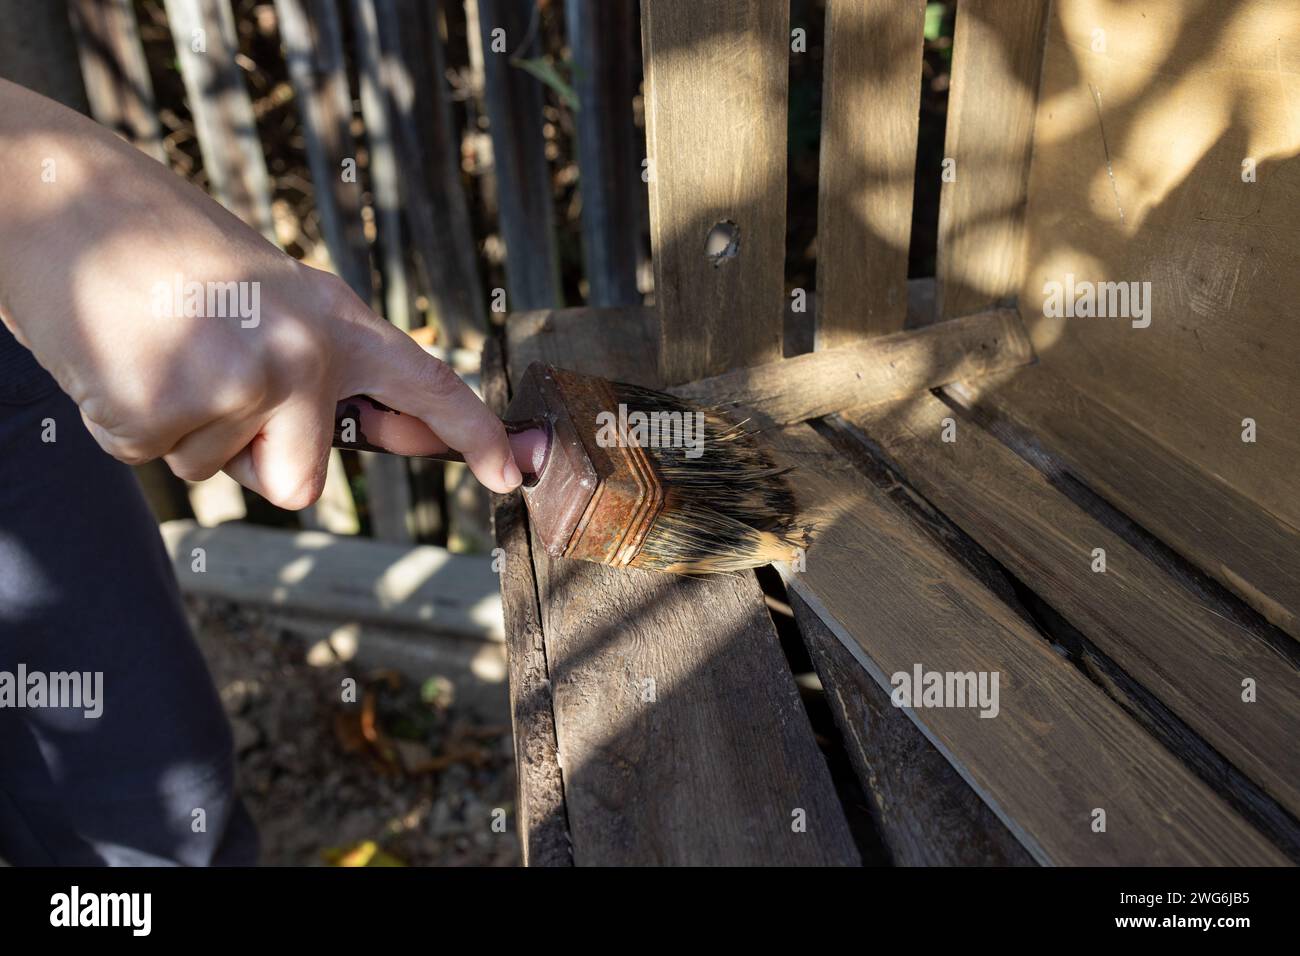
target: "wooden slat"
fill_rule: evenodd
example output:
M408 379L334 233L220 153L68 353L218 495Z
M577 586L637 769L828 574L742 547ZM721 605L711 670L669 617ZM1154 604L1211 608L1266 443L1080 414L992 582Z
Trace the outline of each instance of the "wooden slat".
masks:
M384 83L391 110L403 201L403 214L412 239L412 249L422 270L432 312L442 334L441 346L481 349L487 320L475 256L476 247L461 179L460 143L453 135L442 45L435 20L436 4L401 3L396 0L377 0L379 32L385 62Z
M152 85L131 0L69 0L68 6L76 36L83 77L92 114L97 121L113 130L159 162L166 163Z
M932 395L926 394L843 417L882 445L911 484L1064 616L1132 678L1152 693L1228 759L1295 815L1300 815L1300 756L1292 745L1300 728L1300 676L1293 661L1202 604L1138 552L1051 486L1042 473L971 421L957 423L956 441L943 442L944 419L954 419L955 411ZM1242 703L1243 677L1268 690L1254 703ZM1097 574L1091 568L1094 548L1104 549L1107 570Z
M999 710L996 718L982 719L974 708L913 706L905 711L1039 862L1061 864L1285 863L1285 857L1146 733L1117 704L1060 656L1031 626L974 579L960 563L936 547L808 426L798 425L768 434L781 459L800 468L794 481L802 509L818 529L801 572L782 568L788 583L845 644L881 687L892 690L891 675L921 666L927 671L999 674ZM1106 832L1093 832L1094 809L1106 810Z
M813 352L753 368L741 369L674 388L673 393L706 405L734 406L752 410L763 423L789 424L842 411L856 405L865 405L913 394L951 382L1021 366L1034 359L1027 336L1014 309L1000 309L909 331L868 339L836 349Z
M826 13L817 239L817 349L836 348L870 336L902 330L907 306L907 266L917 145L925 4L892 0L829 0Z
M275 243L270 201L270 185L249 95L235 57L238 45L232 8L226 0L165 0L165 7L199 144L210 193L232 212ZM195 51L194 46L205 45L205 52Z
M915 725L891 703L889 694L877 685L840 641L795 592L789 594L792 610L864 793L871 799L871 817L894 866L1033 865L1033 859Z
M789 18L788 0L656 0L642 4L648 153L651 161L650 204L656 304L661 318L660 375L670 385L778 359L782 356ZM716 224L733 222L738 243L732 257L710 260L705 246Z
M360 89L360 100L370 158L370 169L383 279L385 317L397 327L409 331L412 327L412 292L406 271L405 246L402 223L400 175L391 113L384 80L384 65L375 0L349 0Z
M575 859L578 864L856 864L859 859L758 588L751 574L691 579L549 558L534 545L546 654L554 697L556 729ZM508 353L513 378L533 359L560 363L574 370L655 384L643 348L656 340L656 330L634 321L648 312L572 311L528 316L510 323ZM798 809L804 811L807 832L794 832Z
M510 60L529 59L538 56L537 32L531 21L539 12L533 0L478 0L486 96L502 236L505 242L508 304L511 311L554 307L561 303L558 257L553 224L552 189L542 130L543 89L540 82ZM504 50L494 50L493 32L503 30Z
M1192 7L1180 0L1107 5L1096 0L1063 0L1053 5L1043 72L1043 107L1038 114L1027 220L1028 254L1020 295L1023 314L1046 365L1080 390L1277 518L1300 530L1300 435L1294 412L1300 405L1300 335L1294 334L1300 287L1300 186L1294 171L1300 136L1294 104L1300 99L1300 18L1288 0L1257 0ZM1072 274L1076 283L1146 283L1145 312L1098 318L1046 315L1047 283L1065 284ZM1255 422L1256 442L1242 442L1245 418Z
M508 656L511 715L516 762L518 802L515 817L523 860L527 866L567 866L573 863L562 777L558 757L550 673L548 667L530 545L527 514L520 493L491 496L493 526L500 551L493 555L498 562ZM509 389L501 343L495 336L488 341L483 360L484 399L493 411L502 416L508 405Z
M502 641L503 629L497 579L488 558L461 556L430 546L405 547L312 531L296 533L234 522L207 529L188 521L172 521L161 527L181 588L187 592L362 621L431 628L446 633L487 640ZM194 570L194 548L204 548L205 571Z
M384 78L384 65L375 0L348 0L360 86L360 99L370 157L370 169L380 253L385 318L401 329L411 330L412 290L407 276L398 163L390 108ZM404 543L414 540L414 512L407 463L395 457L362 452L361 457L367 480L367 500L372 533L381 540Z
M630 306L642 302L635 282L645 193L640 177L642 154L631 105L636 89L634 74L640 30L635 0L566 0L565 15L573 61L574 89L581 107L575 117L585 272L589 287L586 304L595 307Z
M990 383L966 385L958 397L980 409L996 413L1019 425L1111 502L1255 608L1272 623L1300 639L1300 532L1258 507L1216 477L1205 473L1159 440L1041 366Z
M955 161L955 180L942 183L937 254L940 319L962 315L1006 301L1018 291L1023 247L1023 212L1027 192L1034 113L1040 71L1047 0L962 0L957 10L944 150L945 158Z
M353 111L342 41L342 26L335 0L275 0L287 67L299 106L299 119L314 187L314 199L325 241L335 270L368 306L374 301L369 251L361 223L361 181L345 182L343 176L343 161L357 159L357 148L350 129Z

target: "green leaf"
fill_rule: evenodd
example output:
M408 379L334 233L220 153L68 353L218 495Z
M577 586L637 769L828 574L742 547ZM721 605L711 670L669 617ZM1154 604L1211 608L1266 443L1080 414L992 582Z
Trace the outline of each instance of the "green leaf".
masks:
M570 84L562 77L553 64L546 59L541 57L532 59L511 58L511 64L525 70L552 89L569 108L576 112L580 109L578 97Z
M928 40L934 40L940 37L944 18L947 11L946 3L936 2L926 4L924 30L924 38Z

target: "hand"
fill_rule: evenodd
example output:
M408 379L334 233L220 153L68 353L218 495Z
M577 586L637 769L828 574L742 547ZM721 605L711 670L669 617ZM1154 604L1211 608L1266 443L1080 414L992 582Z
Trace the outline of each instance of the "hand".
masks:
M162 457L179 477L200 481L221 470L282 508L303 508L322 492L337 400L362 393L421 421L428 434L397 451L427 453L453 448L461 452L477 478L494 491L508 491L522 480L500 422L452 371L371 311L337 277L298 264L197 189L85 118L11 84L0 81L0 234L0 317L80 407L85 424L105 451L130 464Z

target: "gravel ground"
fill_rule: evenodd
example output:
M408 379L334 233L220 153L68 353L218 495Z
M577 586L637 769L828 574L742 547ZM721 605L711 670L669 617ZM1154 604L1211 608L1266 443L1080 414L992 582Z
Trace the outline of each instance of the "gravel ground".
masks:
M263 865L362 865L518 865L519 849L514 829L515 776L510 728L455 702L445 674L421 682L404 679L394 671L370 671L339 662L317 667L307 662L307 645L269 622L258 611L229 604L189 599L191 621L232 723L238 755L241 792L261 832ZM355 702L343 701L346 679L355 680Z

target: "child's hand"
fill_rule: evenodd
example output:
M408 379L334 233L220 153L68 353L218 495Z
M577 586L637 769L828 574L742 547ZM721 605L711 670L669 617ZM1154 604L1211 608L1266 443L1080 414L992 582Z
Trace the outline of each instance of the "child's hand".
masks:
M374 314L337 277L297 264L197 189L85 118L12 84L0 85L0 317L78 405L93 436L108 453L133 464L161 456L182 479L201 480L221 469L280 507L303 508L321 494L337 400L361 393L419 419L432 431L425 452L448 446L461 452L479 481L495 491L507 491L521 482L501 423L450 369Z

